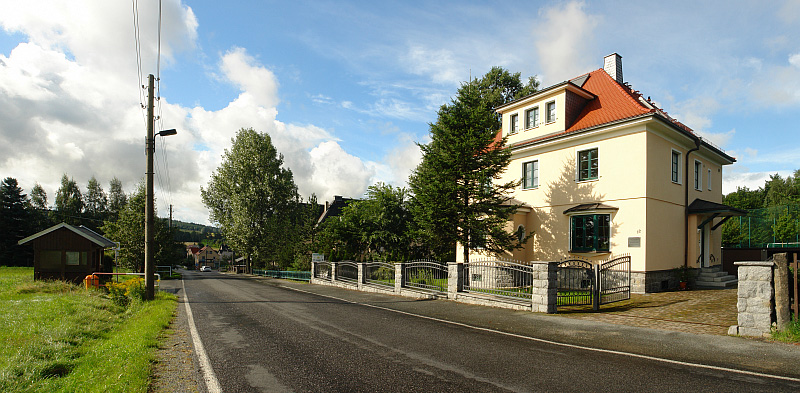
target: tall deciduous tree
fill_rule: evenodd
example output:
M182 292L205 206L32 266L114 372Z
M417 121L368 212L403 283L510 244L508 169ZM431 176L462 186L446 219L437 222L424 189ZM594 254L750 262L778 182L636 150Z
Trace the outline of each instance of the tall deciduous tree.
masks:
M93 175L88 182L87 187L87 191L84 197L84 209L85 213L92 221L86 224L93 229L99 227L99 223L105 218L108 208L108 198L102 187Z
M29 253L28 248L24 248L17 245L17 242L30 234L29 208L29 202L27 196L19 186L17 180L7 176L0 185L0 264L9 265L25 265L29 257Z
M485 77L462 85L453 101L439 109L437 122L431 125L431 143L420 146L424 157L409 181L413 197L412 209L418 232L431 248L439 255L451 255L456 242L462 245L464 261L468 261L470 250L484 250L491 253L499 253L522 245L514 233L506 230L507 221L518 206L510 202L510 193L520 182L498 182L510 161L510 151L504 147L506 139L496 139L501 124L494 110L496 106L535 91L538 84L533 77L527 87L519 81L519 74L511 74L494 67Z
M126 205L119 213L118 219L105 221L101 229L107 238L120 243L119 262L120 266L125 267L137 272L143 272L145 253L144 247L145 243L145 214L146 194L144 185L140 183L137 187L136 192L131 195ZM166 220L158 218L154 220L155 265L173 265L181 261L180 248L175 242L171 231Z
M230 150L225 150L222 163L212 175L207 187L201 190L203 200L210 212L211 220L219 225L227 240L239 252L253 258L262 265L268 263L283 266L290 265L293 258L294 242L298 241L292 219L300 200L291 170L283 167L283 157L274 147L268 134L242 128L238 131Z
M82 225L81 215L84 206L83 201L82 194L76 182L64 174L61 181L61 185L57 192L55 200L55 205L57 213L57 219L70 224L78 225Z
M114 177L110 182L110 185L108 199L108 209L109 219L116 220L120 213L127 203L127 197L123 190L122 183L118 178Z
M46 192L40 184L37 182L31 190L30 195L31 218L33 225L32 232L37 232L45 229L51 226L50 214L48 204L48 200Z

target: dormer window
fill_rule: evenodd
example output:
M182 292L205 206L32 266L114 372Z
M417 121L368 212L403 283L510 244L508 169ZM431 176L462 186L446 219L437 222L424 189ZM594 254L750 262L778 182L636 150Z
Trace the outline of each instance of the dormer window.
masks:
M519 126L519 119L518 114L512 114L510 118L510 134L514 134L518 132Z
M555 122L556 118L556 105L555 101L551 101L546 104L546 123L550 123Z
M525 128L528 129L533 128L538 126L539 120L539 107L537 107L530 109L526 111L526 123Z

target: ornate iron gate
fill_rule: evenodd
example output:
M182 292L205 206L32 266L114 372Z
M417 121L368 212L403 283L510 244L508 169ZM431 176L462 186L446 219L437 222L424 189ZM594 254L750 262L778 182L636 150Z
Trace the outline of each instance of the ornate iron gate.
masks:
M566 259L559 263L557 271L558 286L557 293L557 306L592 305L594 310L599 310L599 305L630 299L631 257L628 255L623 255L595 264L587 260L576 258Z

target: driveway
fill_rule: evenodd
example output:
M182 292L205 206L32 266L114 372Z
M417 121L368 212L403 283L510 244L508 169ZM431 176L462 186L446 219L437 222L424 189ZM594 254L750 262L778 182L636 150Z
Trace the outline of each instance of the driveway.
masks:
M697 290L666 292L646 294L632 294L630 300L601 306L601 312L593 312L590 307L559 308L559 315L571 318L623 325L701 334L727 335L728 327L737 324L737 288L717 290Z

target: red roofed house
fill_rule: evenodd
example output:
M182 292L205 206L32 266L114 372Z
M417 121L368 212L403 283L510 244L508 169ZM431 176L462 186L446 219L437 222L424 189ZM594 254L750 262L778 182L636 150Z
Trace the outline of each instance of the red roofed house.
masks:
M615 53L606 57L603 68L547 88L499 107L497 111L502 115L502 132L512 153L511 163L500 182L522 180L512 197L524 204L511 219L510 230L535 233L523 249L511 252L506 256L521 261L554 260L576 256L592 260L605 260L611 255L630 254L632 258L632 291L637 292L660 291L675 285L674 268L686 265L691 268L705 267L721 263L721 236L720 221L742 212L722 205L722 166L734 163L735 159L656 107L653 103L623 83L621 57Z

